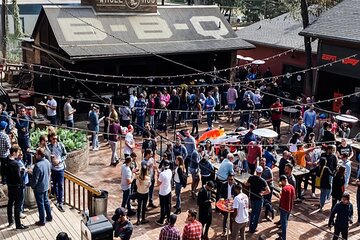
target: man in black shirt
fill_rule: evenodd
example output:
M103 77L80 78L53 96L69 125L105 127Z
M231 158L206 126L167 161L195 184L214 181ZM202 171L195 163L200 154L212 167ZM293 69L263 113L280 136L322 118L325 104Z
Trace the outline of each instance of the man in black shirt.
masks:
M338 164L338 160L335 154L335 146L331 145L328 145L326 149L326 153L321 154L321 157L325 157L327 161L327 168L328 166L330 170L333 174L335 172ZM332 178L331 181L332 183Z
M125 240L130 240L133 230L133 226L132 224L127 217L125 213L125 209L121 207L122 208L117 208L115 211L115 213L112 218L113 222L114 221L113 225L114 233L114 239Z
M197 203L199 207L199 220L201 223L203 227L202 238L204 239L208 239L208 233L210 226L212 222L212 203L216 201L215 199L211 197L211 191L213 190L214 186L214 185L213 181L208 181L201 189L198 194Z
M337 157L340 158L342 154L345 154L346 153L349 157L350 160L353 156L354 155L353 150L350 144L347 144L346 139L344 138L341 139L341 143L338 147L337 145Z
M27 229L28 227L21 224L20 219L20 191L22 187L22 181L21 177L20 168L17 162L17 160L20 149L18 146L12 146L10 149L10 154L6 162L5 166L6 170L5 170L8 188L8 197L7 214L8 218L9 226L13 225L13 206L14 210L16 229Z
M246 186L250 186L250 195L251 209L252 209L249 221L249 233L254 233L256 230L263 203L263 196L269 194L270 192L269 186L267 185L266 181L262 178L261 177L263 170L262 166L258 166L255 171L255 175L249 177L248 182L247 180Z
M283 157L280 159L279 164L279 176L284 175L285 175L285 165L288 163L290 163L289 158L290 158L290 154L289 152L285 150L283 153Z

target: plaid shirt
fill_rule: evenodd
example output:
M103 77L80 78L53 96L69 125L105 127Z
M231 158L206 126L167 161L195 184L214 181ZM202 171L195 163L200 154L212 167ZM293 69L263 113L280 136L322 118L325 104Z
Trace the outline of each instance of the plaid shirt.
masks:
M136 113L136 116L140 116L140 117L145 115L146 103L144 99L138 99L135 103L134 108L135 106L136 111L135 109Z
M178 230L173 226L169 224L162 228L159 236L159 240L180 240L180 234L179 230Z
M182 240L201 240L202 232L202 225L199 221L195 220L194 221L185 225L183 232Z
M1 131L0 134L0 157L3 158L7 158L10 153L11 144L9 136L3 131Z

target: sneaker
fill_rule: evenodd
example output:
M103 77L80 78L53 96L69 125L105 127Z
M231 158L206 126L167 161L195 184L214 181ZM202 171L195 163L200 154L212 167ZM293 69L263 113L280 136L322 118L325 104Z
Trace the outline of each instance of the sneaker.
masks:
M39 221L35 222L35 225L38 226L45 226L45 223L43 223Z
M26 214L22 213L20 213L20 218L22 219L24 219L28 216Z
M158 220L154 222L157 223L155 224L162 226L165 224L159 220Z
M60 212L65 212L65 211L62 204L56 204L56 206Z
M29 227L22 224L21 225L16 227L16 229L21 229L19 230L24 229L30 228Z

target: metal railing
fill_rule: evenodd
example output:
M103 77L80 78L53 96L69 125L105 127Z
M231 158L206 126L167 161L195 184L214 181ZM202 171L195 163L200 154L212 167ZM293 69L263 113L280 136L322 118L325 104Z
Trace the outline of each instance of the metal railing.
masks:
M92 210L93 212L93 198L101 196L101 191L97 190L90 184L77 177L73 174L65 170L64 177L64 203L77 210L82 211L89 210L91 216L93 215Z

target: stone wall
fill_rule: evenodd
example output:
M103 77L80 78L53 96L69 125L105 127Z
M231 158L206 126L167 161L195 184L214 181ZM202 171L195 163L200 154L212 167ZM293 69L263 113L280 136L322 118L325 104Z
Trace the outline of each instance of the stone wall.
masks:
M66 170L72 173L76 173L80 171L85 170L89 165L89 143L88 140L83 149L78 150L74 151L68 153L67 159L65 160L66 166Z

